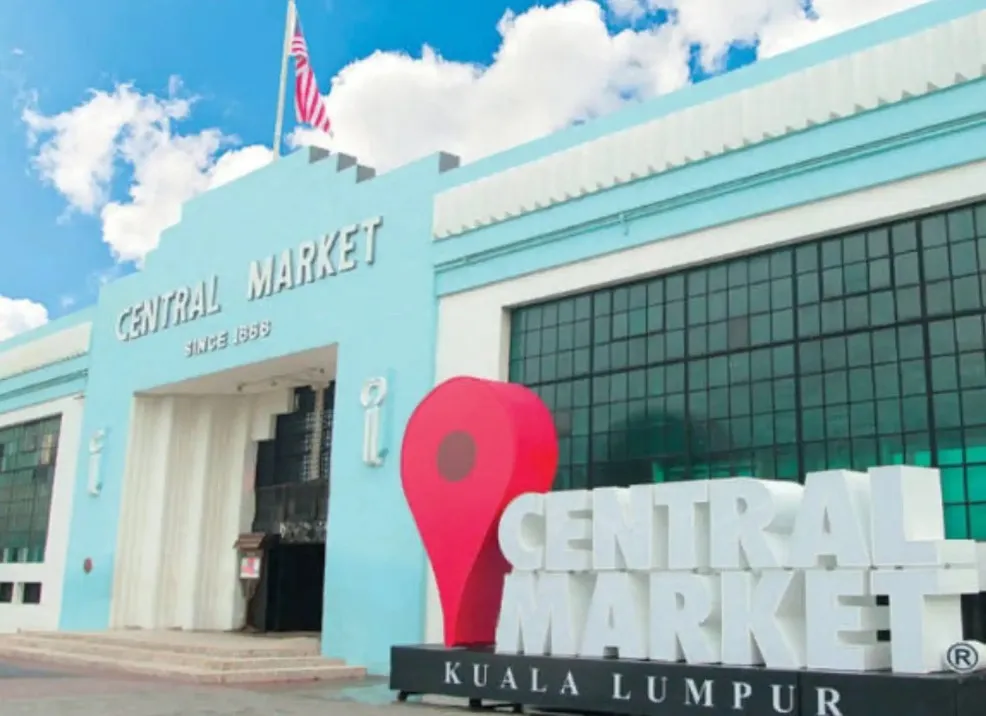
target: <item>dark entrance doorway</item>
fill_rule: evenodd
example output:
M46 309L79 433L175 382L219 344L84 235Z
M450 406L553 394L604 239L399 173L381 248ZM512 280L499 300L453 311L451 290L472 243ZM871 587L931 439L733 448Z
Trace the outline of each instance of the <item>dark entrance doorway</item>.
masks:
M325 550L325 543L301 544L279 543L268 549L265 610L263 615L265 631L274 632L319 632L321 627Z
M263 569L257 590L248 606L247 624L251 628L266 632L319 632L321 628L324 584L325 541L329 491L329 472L334 400L334 383L319 391L307 387L295 389L295 410L277 417L274 439L259 443L255 483L256 509L252 532L266 534Z

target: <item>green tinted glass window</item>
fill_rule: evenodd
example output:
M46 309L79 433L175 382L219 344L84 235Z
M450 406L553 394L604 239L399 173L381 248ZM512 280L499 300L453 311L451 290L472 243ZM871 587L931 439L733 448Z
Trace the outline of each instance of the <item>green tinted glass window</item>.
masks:
M48 529L49 513L61 420L59 415L37 421L0 428L0 562L43 562Z
M903 463L940 467L948 535L986 539L986 270L986 204L982 204L808 242L519 309L511 316L509 378L538 390L565 431L558 486L577 488L739 475L799 479L806 471Z

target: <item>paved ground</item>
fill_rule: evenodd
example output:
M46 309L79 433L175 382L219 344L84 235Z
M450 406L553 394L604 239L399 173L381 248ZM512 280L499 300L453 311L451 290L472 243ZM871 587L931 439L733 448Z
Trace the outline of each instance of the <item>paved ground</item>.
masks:
M460 716L470 713L463 708L416 704L396 705L386 685L377 681L343 685L281 685L257 687L237 686L197 686L144 678L18 663L0 662L0 713L4 716L442 716L446 714Z

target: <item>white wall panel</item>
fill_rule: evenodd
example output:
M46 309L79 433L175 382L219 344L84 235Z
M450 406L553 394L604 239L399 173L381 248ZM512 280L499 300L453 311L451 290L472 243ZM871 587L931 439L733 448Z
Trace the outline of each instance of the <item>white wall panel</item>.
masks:
M237 553L233 546L238 534L249 530L254 508L253 485L256 442L272 438L276 415L293 409L292 391L281 390L255 395L221 396L143 396L135 397L122 499L111 612L112 628L227 630L241 627L245 606L239 590Z
M49 515L49 525L44 562L36 564L0 564L0 582L14 583L15 587L15 603L0 604L0 634L23 630L40 631L57 630L59 621L62 601L62 587L66 566L66 556L81 433L84 402L81 396L61 399L0 415L0 428L61 414L61 423ZM40 604L19 604L18 595L24 583L40 583L42 592Z
M30 342L5 350L0 342L0 379L7 378L65 360L83 355L88 351L92 324L87 322L51 334Z

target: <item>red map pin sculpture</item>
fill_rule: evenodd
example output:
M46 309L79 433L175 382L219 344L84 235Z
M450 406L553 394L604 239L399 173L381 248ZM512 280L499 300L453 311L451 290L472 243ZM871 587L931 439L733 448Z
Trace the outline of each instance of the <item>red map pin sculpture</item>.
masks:
M446 647L493 644L504 581L509 566L498 545L498 522L506 506L521 493L550 491L558 464L558 443L552 415L540 398L528 388L514 384L457 376L435 387L416 408L408 423L401 450L401 470L403 489L435 574L444 617L444 635Z

